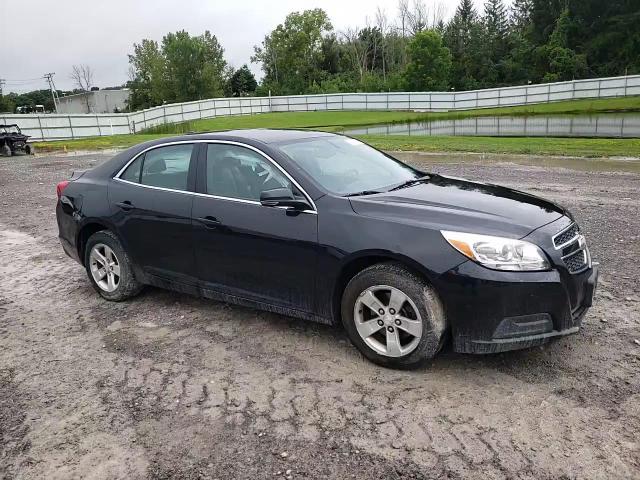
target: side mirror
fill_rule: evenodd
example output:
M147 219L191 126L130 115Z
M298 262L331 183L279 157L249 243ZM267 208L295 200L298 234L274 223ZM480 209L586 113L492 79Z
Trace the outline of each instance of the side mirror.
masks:
M287 188L278 188L262 191L260 197L260 202L263 206L276 207L287 207L294 210L305 210L310 208L309 204L305 201L301 199L295 198L291 190Z

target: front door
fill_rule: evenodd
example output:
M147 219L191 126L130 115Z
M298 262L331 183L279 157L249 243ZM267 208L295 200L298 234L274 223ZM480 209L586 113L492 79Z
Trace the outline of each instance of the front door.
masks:
M206 195L198 195L194 198L193 211L194 237L197 268L205 289L312 313L318 247L317 240L317 216L315 211L293 213L281 208L262 206L259 201L261 191L275 188L286 187L297 190L288 177L281 172L272 161L255 149L228 143L212 143L207 145L206 153L203 157L203 168L199 170L206 177Z
M135 264L144 269L145 273L160 278L196 284L194 265L191 213L193 201L193 187L195 175L195 149L193 144L176 144L156 148L148 151L134 160L120 176L112 182L109 192L111 206L116 220L116 228Z

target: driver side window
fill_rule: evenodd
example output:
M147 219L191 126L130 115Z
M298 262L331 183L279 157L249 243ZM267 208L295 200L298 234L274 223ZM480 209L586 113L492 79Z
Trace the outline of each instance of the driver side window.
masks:
M259 201L261 192L277 188L292 188L293 184L274 165L261 155L248 148L235 145L211 143L207 147L206 172L206 183L207 193L223 197Z

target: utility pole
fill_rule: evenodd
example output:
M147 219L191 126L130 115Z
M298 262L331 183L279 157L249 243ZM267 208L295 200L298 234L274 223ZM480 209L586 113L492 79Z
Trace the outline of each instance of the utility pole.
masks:
M53 79L53 75L55 75L55 72L45 73L44 77L47 81L50 87L51 92L55 110L57 114L58 112L58 105L59 101L57 92Z
M6 82L6 80L2 78L0 78L0 96L4 95L3 94L3 87Z

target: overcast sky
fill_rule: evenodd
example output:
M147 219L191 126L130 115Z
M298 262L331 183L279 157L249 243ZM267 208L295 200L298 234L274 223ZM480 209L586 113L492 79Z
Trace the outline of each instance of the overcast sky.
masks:
M321 7L327 12L336 30L351 26L364 25L367 15L373 23L377 5L383 8L392 19L397 15L397 0L130 0L0 0L0 78L7 80L3 90L21 92L48 87L42 76L45 72L55 72L56 87L60 89L73 89L69 74L73 64L88 64L94 71L94 84L100 87L120 85L128 79L128 53L132 52L132 45L144 38L159 40L168 32L184 29L195 36L209 29L224 46L226 60L236 68L247 62L255 74L260 74L260 66L249 62L254 46L260 43L266 34L283 21L289 12ZM453 14L459 0L441 0L449 16ZM483 0L474 0L478 9L482 8ZM433 6L435 0L425 0L426 6Z

